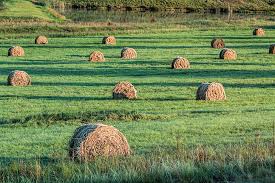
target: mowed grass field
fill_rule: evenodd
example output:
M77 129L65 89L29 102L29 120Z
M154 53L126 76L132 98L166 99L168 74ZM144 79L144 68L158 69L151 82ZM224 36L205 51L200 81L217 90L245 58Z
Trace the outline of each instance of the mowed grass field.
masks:
M0 51L0 143L1 149L0 153L1 163L34 160L41 158L62 160L67 158L68 142L75 128L84 123L101 123L113 125L126 135L134 156L145 157L154 152L169 152L173 154L180 144L185 147L196 147L200 145L211 147L226 152L229 145L243 145L255 141L255 136L260 137L260 141L264 143L272 143L275 112L275 56L268 53L269 45L275 42L275 30L266 29L266 37L254 37L250 28L239 28L234 29L198 30L151 34L133 34L117 35L117 46L111 46L101 45L102 36L91 36L49 37L49 44L39 46L34 44L34 37L30 36L25 38L7 39L1 40ZM220 82L224 85L227 97L227 101L212 102L195 100L196 90L201 82ZM112 100L112 89L118 81L131 81L138 91L138 100ZM239 58L235 61L226 61L218 59L220 50L211 48L210 43L213 37L222 37L225 41L227 47L236 50ZM32 76L32 87L14 87L6 86L7 75L14 70L24 70ZM178 56L187 57L191 64L191 70L173 70L169 67L173 59ZM125 46L135 48L138 54L138 60L120 60L120 51ZM21 45L25 50L26 57L16 58L7 57L8 48L13 45ZM99 50L105 54L106 62L102 63L88 63L89 52Z

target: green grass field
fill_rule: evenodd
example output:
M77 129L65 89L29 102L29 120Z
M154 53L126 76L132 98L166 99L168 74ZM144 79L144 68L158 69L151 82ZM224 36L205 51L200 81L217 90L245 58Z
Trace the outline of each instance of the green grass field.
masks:
M23 18L31 16L31 17L35 18L34 17L43 19L47 20L51 20L46 13L42 11L42 8L39 8L35 6L29 1L12 1L12 3L8 4L8 5L4 11L2 11L0 15L2 16L9 17L19 17ZM21 8L27 10L29 11L21 11ZM31 15L30 14L30 12L32 12Z
M94 36L57 38L53 37L49 38L49 45L39 46L33 44L33 38L8 39L2 40L1 51L0 85L1 97L0 103L1 109L1 148L0 156L4 162L19 159L35 159L41 157L63 159L67 157L67 144L75 128L82 123L93 122L101 122L115 126L125 134L134 153L139 156L152 152L161 151L165 152L175 149L179 143L187 147L201 145L224 149L229 145L239 144L241 146L254 141L257 133L261 134L261 142L266 143L272 142L272 137L275 112L274 104L275 100L274 81L275 57L268 54L268 48L274 38L275 30L267 30L267 36L262 38L251 37L251 30L239 28L237 32L228 30L208 31L208 32L196 30L188 32L130 35L116 35L119 43L115 46L100 45L102 37ZM228 99L224 102L207 102L195 100L195 93L198 86L201 82L212 82L213 80L224 84ZM138 99L134 101L124 101L112 100L111 92L116 82L126 80L132 82L138 90ZM238 61L225 61L218 59L219 49L212 49L209 44L213 36L219 36L225 39L227 47L235 49L238 53ZM13 70L25 70L32 76L33 85L29 87L10 87L5 85L8 73ZM175 56L185 56L191 61L191 70L177 71L170 69L170 63ZM135 48L138 53L138 59L129 61L119 59L121 47L128 46ZM8 47L19 44L25 48L26 56L22 58L11 58L6 56ZM91 63L87 61L89 53L94 50L103 51L107 59L105 63Z
M109 26L102 23L89 24L61 22L48 24L24 21L12 22L1 22L0 71L0 182L271 182L275 182L275 119L275 56L268 53L269 45L275 43L275 31L272 18L250 18L228 22L219 19L185 20L183 22L127 24L119 23ZM95 162L87 163L72 162L68 157L68 142L76 127L86 123L104 123L118 128L127 138L132 150L132 156L124 158L98 158ZM195 100L197 87L203 82L220 82L224 85L227 97L226 101L212 102ZM112 100L112 89L118 81L131 81L138 91L138 100ZM211 48L210 43L213 37L222 37L225 41L226 47L234 49L238 54L238 59L234 61L226 61L218 59L220 50ZM32 87L12 87L6 85L8 74L14 70L24 70L32 76ZM173 59L178 56L187 57L191 64L191 70L172 70L170 65ZM136 48L138 60L120 60L120 51L124 46ZM103 51L107 62L101 63L88 63L89 54L95 50ZM8 49L14 45L21 45L25 50L25 56L20 58L7 57ZM114 46L101 45L101 41L108 31L116 36L118 43ZM35 36L42 33L49 37L49 45L34 45ZM252 36L253 27L262 26L266 31L266 36L261 37Z

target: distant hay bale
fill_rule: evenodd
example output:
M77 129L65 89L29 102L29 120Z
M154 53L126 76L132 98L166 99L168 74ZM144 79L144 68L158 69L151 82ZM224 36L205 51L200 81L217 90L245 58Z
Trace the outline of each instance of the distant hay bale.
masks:
M133 59L137 58L137 51L136 53L135 49L126 47L122 49L121 54L121 58L126 59Z
M190 68L190 64L188 60L186 58L180 57L178 57L174 59L172 63L172 69L188 69Z
M220 48L218 49L223 48L225 47L224 39L223 41L223 39L219 39L215 38L211 41L211 47L214 48Z
M126 82L121 82L117 83L113 90L113 99L136 99L137 97L137 92L134 86L129 82L125 81Z
M8 56L19 57L26 55L25 54L24 49L22 47L18 46L15 46L11 47L8 51Z
M225 100L226 98L226 96L224 88L222 84L221 83L217 83L213 82L214 83L202 83L197 90L196 96L196 100L210 100L210 101Z
M47 37L43 36L37 36L35 40L35 44L48 44L48 40Z
M26 72L22 71L14 70L16 71L12 71L9 75L7 80L7 84L11 86L26 86L31 85L31 78Z
M230 49L225 49L227 48L223 49L220 53L220 59L229 60L236 60L237 58L237 54L234 50Z
M73 159L83 161L90 161L94 160L98 156L110 157L119 156L125 156L130 155L130 148L126 138L120 131L113 127L101 124L88 124L80 127L76 129L69 143L69 156Z
M116 38L113 36L107 36L103 38L102 43L108 45L115 45L116 43Z
M89 61L94 62L104 62L105 60L104 54L102 52L98 51L94 51L90 54Z
M260 28L258 28L253 31L253 35L258 36L264 36L265 34L265 33L264 29Z
M275 54L275 44L271 45L270 44L269 53L271 54Z

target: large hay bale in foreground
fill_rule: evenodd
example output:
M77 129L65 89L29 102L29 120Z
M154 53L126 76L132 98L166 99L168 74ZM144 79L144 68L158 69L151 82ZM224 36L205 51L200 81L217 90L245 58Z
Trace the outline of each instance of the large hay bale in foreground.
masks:
M43 36L37 36L35 40L35 44L48 44L48 40L47 37Z
M215 38L211 41L211 47L214 48L220 48L218 49L223 48L225 47L224 39L223 41L223 39L219 39Z
M90 161L94 159L99 156L111 157L118 156L125 156L130 155L130 148L128 144L127 140L121 132L114 127L101 124L88 124L80 127L76 129L69 143L69 156L73 159L84 161Z
M226 96L224 88L222 84L220 83L212 82L214 83L203 83L198 87L196 95L196 100L210 100L210 101L225 100L226 98Z
M107 36L103 38L102 43L102 44L111 45L115 45L116 43L116 38L113 36Z
M270 44L269 53L271 54L275 54L275 44L271 45Z
M253 35L258 36L264 36L265 34L265 33L264 29L260 28L256 28L253 32Z
M26 72L22 71L14 70L16 71L12 71L9 75L7 80L7 84L13 86L26 86L31 85L31 78Z
M126 59L133 59L137 58L137 53L135 49L126 47L122 49L121 54L121 58Z
M104 54L102 52L98 51L94 51L90 54L89 61L94 62L104 62L105 60Z
M226 49L228 48L224 49L220 52L220 59L229 60L236 60L237 58L237 54L234 50L230 49Z
M186 58L180 57L178 57L174 59L171 65L172 67L172 69L188 69L190 68L190 64L188 60Z
M15 46L11 47L8 51L8 56L19 57L26 55L25 54L24 49L22 47L18 46Z
M125 82L121 82L117 83L113 90L113 99L136 99L137 97L137 90L135 88L130 82L124 81Z

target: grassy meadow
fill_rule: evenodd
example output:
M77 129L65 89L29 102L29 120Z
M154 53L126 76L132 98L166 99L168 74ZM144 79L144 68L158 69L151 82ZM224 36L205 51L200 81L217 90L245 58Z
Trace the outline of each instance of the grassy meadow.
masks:
M275 110L274 105L274 63L275 58L267 53L268 47L272 40L273 30L269 30L266 37L260 38L252 37L250 29L240 29L236 31L200 31L168 33L130 35L116 35L119 43L115 46L100 45L101 37L97 36L73 37L60 38L56 37L49 38L49 44L44 46L37 46L33 44L33 38L23 38L2 40L0 77L1 83L1 98L0 102L1 110L1 153L2 162L45 158L66 159L68 141L75 128L82 123L93 122L101 122L115 126L125 134L135 155L145 157L149 153L156 152L173 152L180 145L191 149L199 145L226 150L229 146L238 144L241 148L255 141L255 135L260 134L260 142L267 145L272 143ZM212 82L213 80L224 84L228 100L224 102L207 102L195 100L196 89L201 82ZM116 82L126 80L132 82L138 90L138 99L134 101L122 101L112 100L111 92ZM238 51L238 61L224 61L218 59L219 50L210 48L209 43L214 35L225 38L227 46ZM32 76L33 85L29 87L12 87L6 86L7 74L13 70L25 70ZM179 55L187 57L191 63L191 69L183 71L170 70L171 59ZM126 61L119 58L121 47L130 46L136 49L138 53L138 59L131 61ZM22 58L11 58L6 56L8 47L18 44L25 48L26 56ZM89 53L93 50L103 51L107 59L105 63L91 63L87 61Z
M268 53L269 45L275 42L274 19L265 17L232 20L228 22L220 19L186 20L179 22L124 23L114 22L110 26L106 22L88 23L60 22L43 22L48 20L43 18L41 22L29 21L1 21L0 72L0 182L271 182L275 182L275 129L274 125L275 107L275 56ZM95 162L87 163L72 162L68 157L68 142L76 127L86 123L104 123L118 128L126 137L132 150L132 155L128 157L108 158L98 158ZM220 82L224 85L227 97L226 101L212 102L195 100L196 90L201 82ZM112 89L118 81L131 81L138 91L138 100L112 100ZM226 61L218 59L220 50L211 48L210 43L213 37L220 37L224 39L227 47L237 51L238 59L234 61ZM14 70L23 70L32 76L32 87L11 87L6 85L8 74ZM187 57L191 64L191 70L172 70L170 65L173 59L178 56ZM134 60L120 60L120 51L125 46L135 48L139 57ZM25 50L25 56L18 58L7 57L8 48L14 45L21 45ZM89 54L95 50L103 51L107 62L99 63L88 62ZM117 37L116 46L101 45L102 37L109 32ZM34 45L34 37L44 33L49 39L49 45ZM252 37L253 28L262 26L266 31L266 37Z

